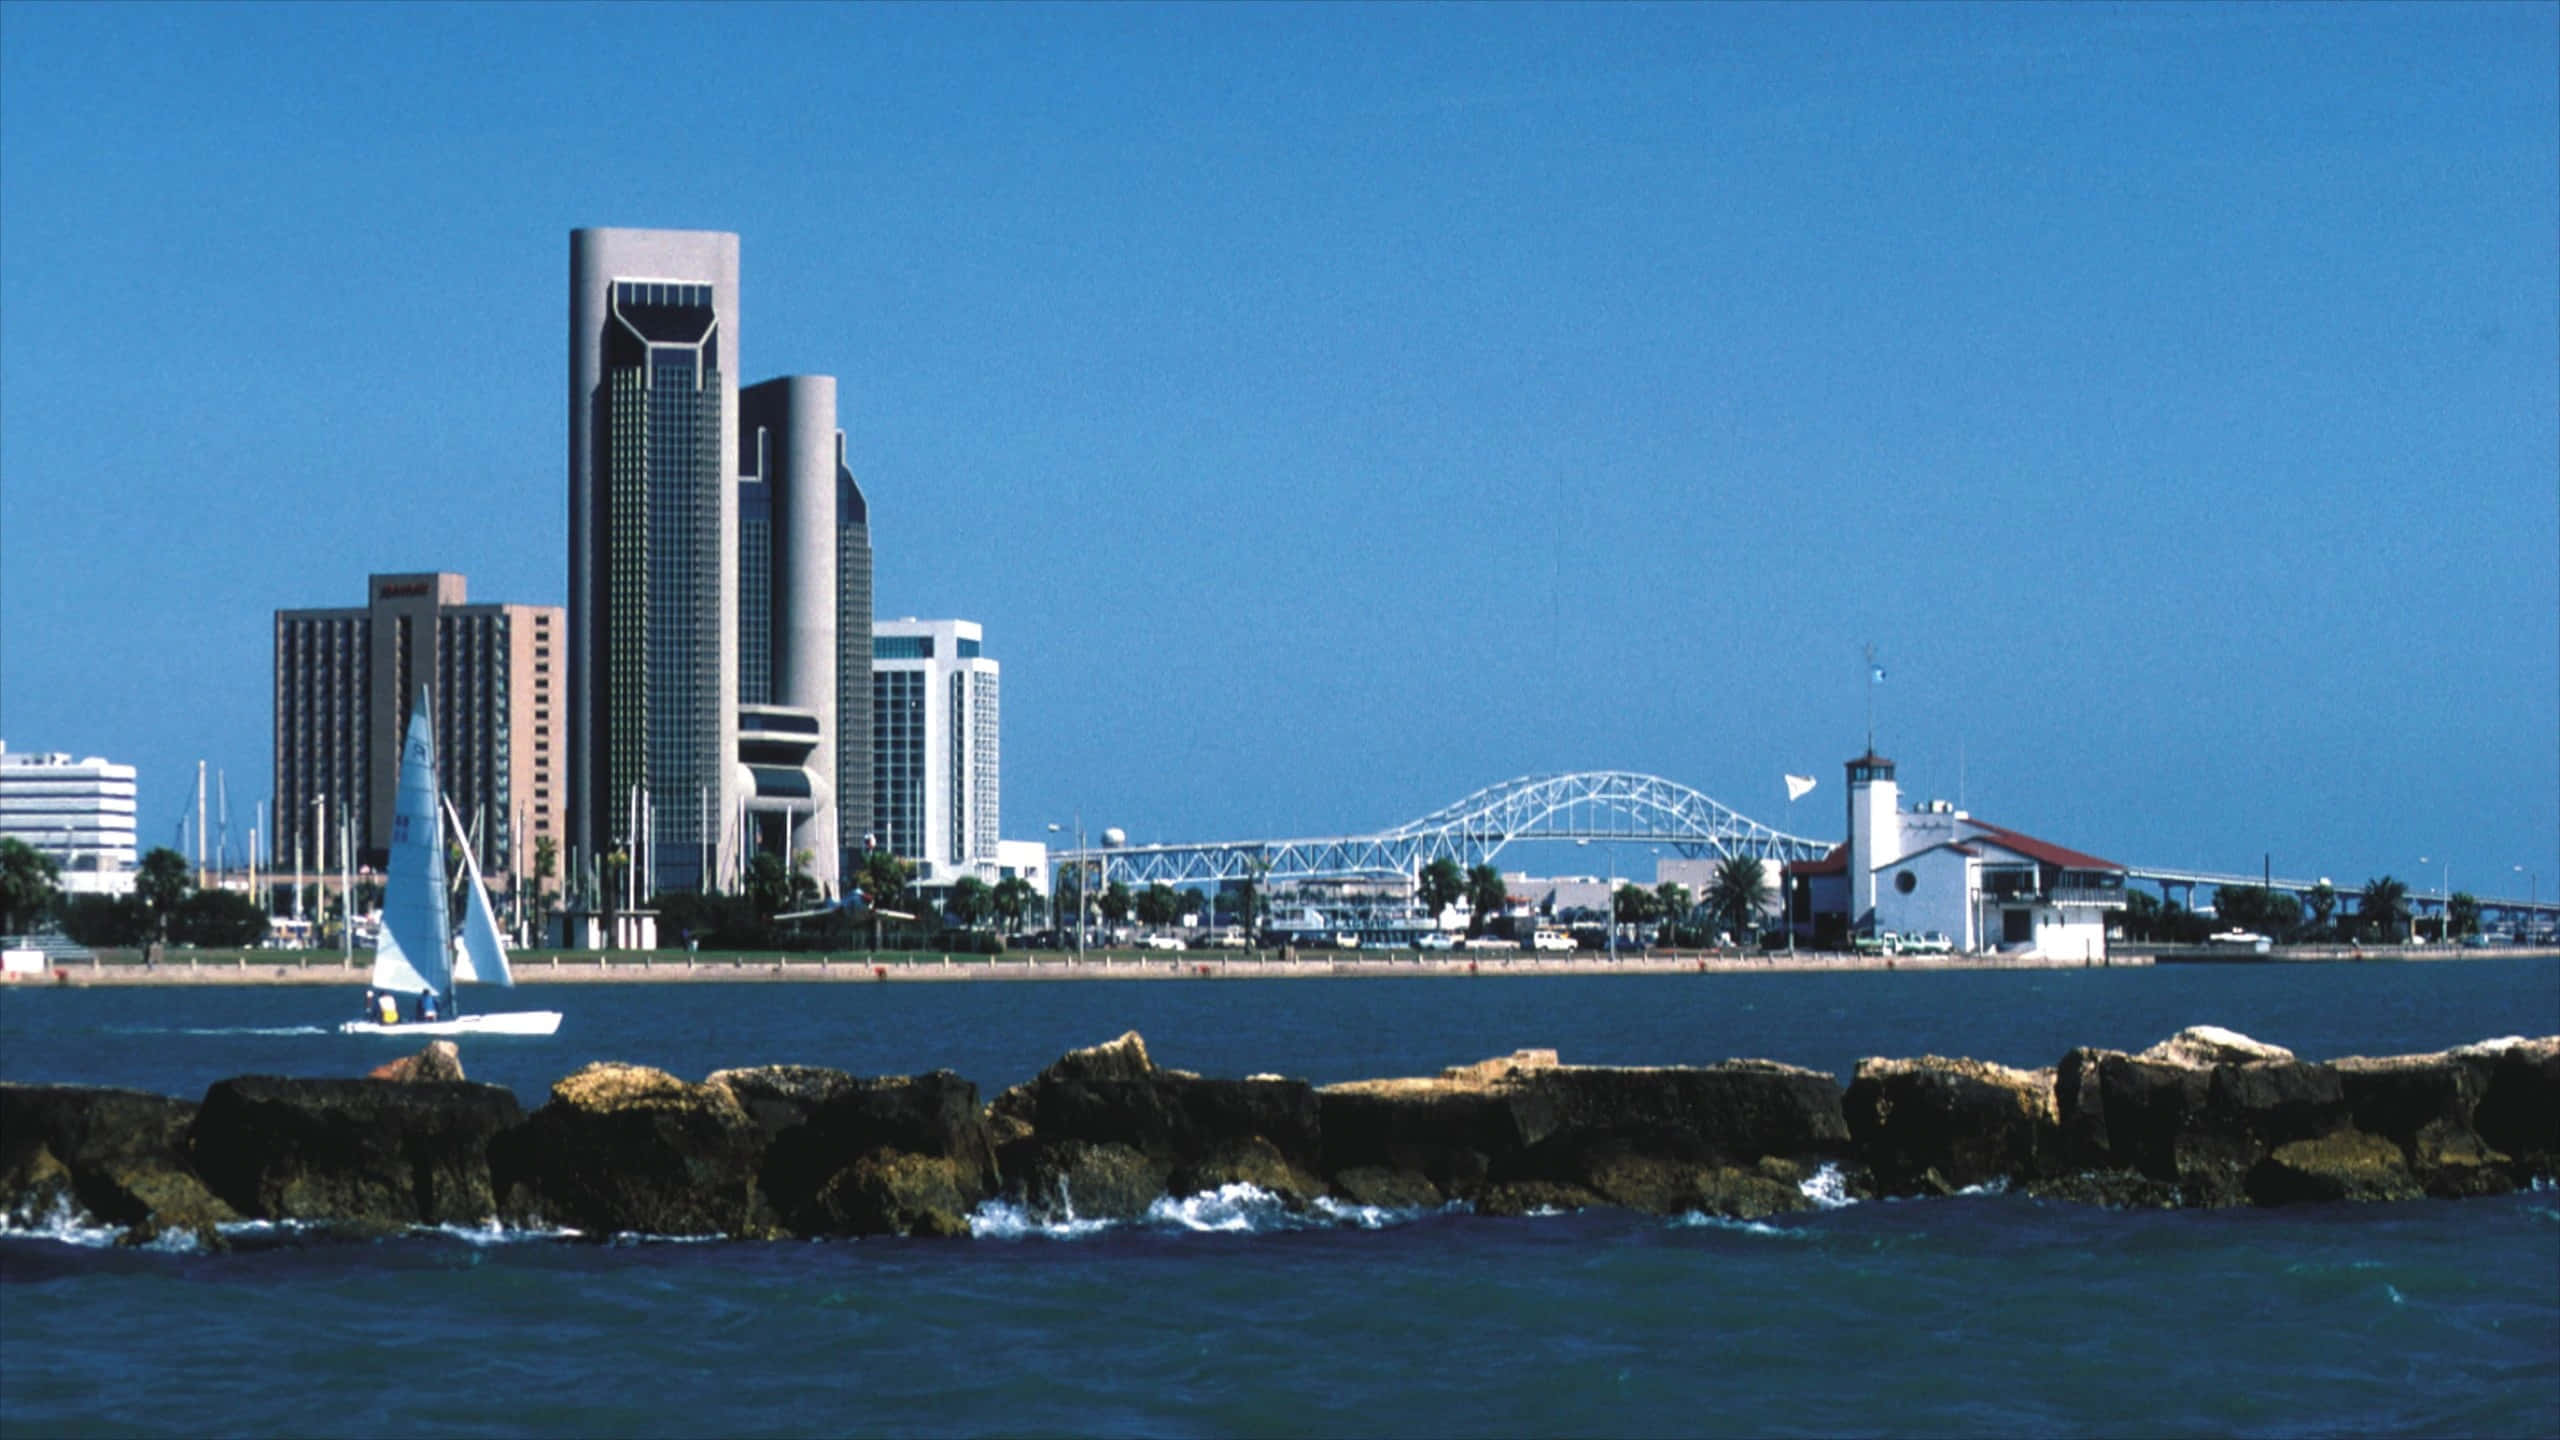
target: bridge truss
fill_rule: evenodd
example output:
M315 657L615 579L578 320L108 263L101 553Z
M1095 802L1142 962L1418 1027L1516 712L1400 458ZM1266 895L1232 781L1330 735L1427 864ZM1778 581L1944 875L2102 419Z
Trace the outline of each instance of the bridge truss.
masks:
M1626 842L1668 846L1689 859L1749 856L1769 861L1815 860L1830 852L1831 842L1790 835L1750 819L1694 789L1651 775L1607 771L1523 777L1487 787L1424 817L1376 834L1331 838L1133 846L1061 851L1055 861L1061 874L1082 868L1098 875L1097 888L1115 881L1136 889L1159 883L1176 887L1250 879L1261 885L1312 880L1412 879L1430 862L1447 857L1463 867L1489 863L1514 841Z

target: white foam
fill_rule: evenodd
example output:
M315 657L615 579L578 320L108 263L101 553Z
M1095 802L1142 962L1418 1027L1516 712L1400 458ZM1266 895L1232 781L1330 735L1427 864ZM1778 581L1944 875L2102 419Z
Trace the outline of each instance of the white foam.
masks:
M1017 1205L998 1200L988 1200L980 1204L968 1217L972 1238L1015 1240L1032 1238L1073 1239L1095 1234L1112 1227L1115 1222L1101 1219L1085 1219L1074 1216L1072 1210L1062 1219L1039 1219Z
M1799 1190L1817 1210L1833 1210L1860 1203L1847 1192L1847 1178L1837 1164L1825 1163L1812 1175L1800 1182Z
M1231 1183L1181 1198L1169 1196L1159 1198L1150 1205L1143 1219L1159 1226L1195 1232L1242 1233L1288 1228L1292 1218L1280 1197L1248 1183Z
M1707 1228L1729 1230L1767 1237L1801 1239L1811 1238L1808 1231L1778 1226L1765 1220L1730 1217L1690 1211L1671 1220L1670 1225L1679 1228Z
M1997 1176L1989 1180L1973 1185L1960 1188L1954 1193L1960 1197L1998 1196L2007 1194L2010 1189L2010 1178L2005 1176Z
M58 1193L49 1211L22 1224L11 1214L0 1212L0 1236L46 1239L88 1248L104 1248L112 1245L123 1232L121 1227L104 1225L73 1201L68 1193Z

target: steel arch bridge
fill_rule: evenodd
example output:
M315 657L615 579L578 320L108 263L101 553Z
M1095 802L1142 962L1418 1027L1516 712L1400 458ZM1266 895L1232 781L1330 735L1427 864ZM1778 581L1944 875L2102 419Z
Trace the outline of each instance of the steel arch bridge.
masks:
M1655 776L1619 771L1523 777L1487 787L1424 817L1376 834L1328 838L1130 846L1061 851L1054 864L1060 872L1083 868L1097 874L1096 888L1116 881L1135 888L1156 884L1178 886L1248 879L1265 884L1327 879L1411 879L1433 860L1448 858L1465 867L1488 863L1513 841L1585 841L1662 843L1691 858L1746 856L1787 861L1820 859L1832 849L1831 842L1790 835L1750 819L1697 790Z

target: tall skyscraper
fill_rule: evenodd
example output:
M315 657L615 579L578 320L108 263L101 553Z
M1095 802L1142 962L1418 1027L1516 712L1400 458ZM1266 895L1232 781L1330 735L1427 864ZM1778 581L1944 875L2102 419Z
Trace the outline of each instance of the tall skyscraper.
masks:
M69 893L130 893L137 861L137 773L134 766L111 763L99 757L76 758L66 753L10 753L0 741L0 838L16 839L54 860L59 869L58 884Z
M738 236L723 232L581 229L571 233L569 452L569 842L572 882L613 851L627 855L642 894L714 887L733 874L738 848L738 515L734 464L738 449Z
M982 630L974 621L908 619L877 621L873 627L874 809L880 847L917 863L919 883L936 886L962 873L987 872L999 861L1000 776L999 665L983 655Z
M493 874L530 873L536 843L561 837L563 728L561 644L565 622L560 607L469 603L465 577L450 573L373 575L364 607L282 610L275 613L274 819L269 854L288 860L298 847L314 867L339 854L340 836L351 829L362 863L377 864L387 854L401 738L421 686L431 695L443 785L465 824L479 827L479 862Z
M813 877L833 892L870 824L870 556L865 501L846 461L846 441L836 419L836 381L830 376L791 376L741 390L738 657L746 855L771 854L793 863L802 852L811 857Z

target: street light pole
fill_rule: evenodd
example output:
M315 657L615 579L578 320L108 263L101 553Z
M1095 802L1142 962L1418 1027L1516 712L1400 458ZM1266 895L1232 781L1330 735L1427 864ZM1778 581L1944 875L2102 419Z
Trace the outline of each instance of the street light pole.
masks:
M2440 914L2439 941L2450 944L2452 940L2450 909L2450 867L2448 858L2443 864L2440 898ZM2430 857L2420 856L2420 864L2434 863Z

